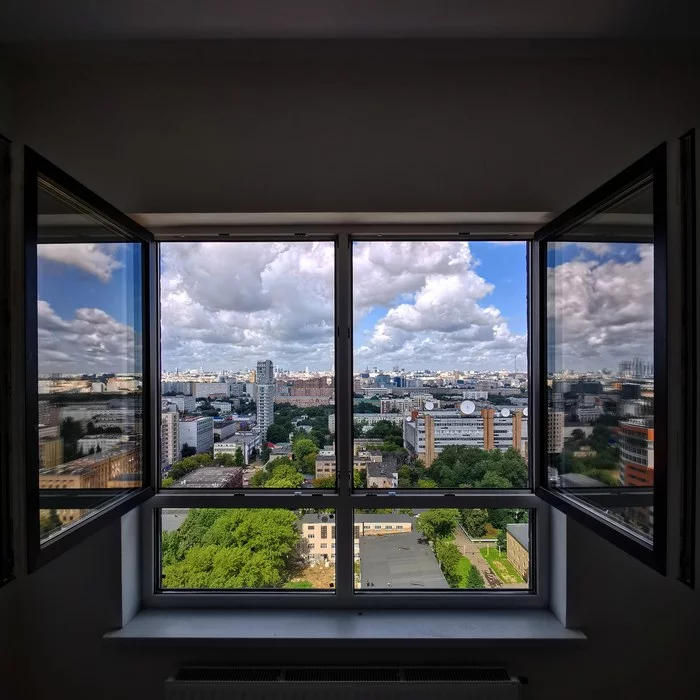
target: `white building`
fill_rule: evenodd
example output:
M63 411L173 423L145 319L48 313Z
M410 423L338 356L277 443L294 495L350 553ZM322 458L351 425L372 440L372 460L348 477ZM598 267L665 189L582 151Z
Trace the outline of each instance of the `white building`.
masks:
M196 401L194 396L181 395L179 396L171 396L163 397L163 401L170 403L175 405L180 413L193 412L196 410Z
M274 398L275 392L273 364L271 360L265 360L257 363L256 377L257 397L257 424L259 428L262 439L266 440L268 428L274 423Z
M229 396L229 385L224 382L193 382L194 392L194 396L196 399L207 398L211 396Z
M466 390L462 393L464 399L476 401L477 400L488 400L488 391L478 390Z
M576 410L578 421L582 423L591 423L603 414L603 409L599 406L579 406Z
M387 421L396 425L401 425L404 419L404 415L398 414L355 413L353 416L353 422L362 425L364 431L368 430L381 421ZM331 433L335 433L335 413L331 413L328 418L328 426Z
M444 410L426 411L413 418L405 419L403 423L404 445L411 454L423 460L426 466L430 466L434 460L447 446L463 446L489 450L494 449L506 450L512 448L518 450L524 457L527 453L528 429L527 417L520 411L515 410L505 417L491 409L484 409L477 413L466 415L456 410Z
M179 415L176 410L168 410L164 409L161 414L161 467L168 466L179 460L180 456L180 444Z
M196 449L196 453L202 453L211 450L214 444L213 433L213 419L210 417L198 417L192 416L179 419L179 446L180 452L185 444Z
M232 413L237 406L229 401L211 401L211 406L215 409L222 413Z
M249 464L253 450L258 449L261 444L261 433L245 432L233 435L220 442L214 443L213 448L214 457L224 454L229 454L233 457L239 447L242 451L245 464Z

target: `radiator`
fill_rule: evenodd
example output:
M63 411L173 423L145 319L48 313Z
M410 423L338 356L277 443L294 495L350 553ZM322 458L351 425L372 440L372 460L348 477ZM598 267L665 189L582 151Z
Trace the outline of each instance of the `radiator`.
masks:
M504 669L492 668L439 667L421 668L412 667L360 668L349 667L329 668L261 668L190 667L181 669L176 676L166 681L166 700L519 700L522 683L516 678L510 677Z

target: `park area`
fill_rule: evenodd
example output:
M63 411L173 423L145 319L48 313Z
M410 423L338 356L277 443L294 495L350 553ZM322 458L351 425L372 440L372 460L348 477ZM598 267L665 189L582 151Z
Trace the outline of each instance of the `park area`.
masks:
M487 562L493 571L503 583L509 584L524 583L524 579L517 571L504 553L498 551L496 547L487 546L479 549L480 553Z

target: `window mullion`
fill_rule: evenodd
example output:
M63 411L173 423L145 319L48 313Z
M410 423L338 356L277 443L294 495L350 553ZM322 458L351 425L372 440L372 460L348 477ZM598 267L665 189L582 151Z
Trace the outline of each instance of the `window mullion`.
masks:
M353 516L351 504L353 435L352 426L352 399L353 395L352 376L352 253L350 236L345 233L339 235L336 244L335 269L335 318L336 322L335 365L335 394L336 428L335 440L338 505L336 513L336 552L335 563L337 596L348 599L353 593Z

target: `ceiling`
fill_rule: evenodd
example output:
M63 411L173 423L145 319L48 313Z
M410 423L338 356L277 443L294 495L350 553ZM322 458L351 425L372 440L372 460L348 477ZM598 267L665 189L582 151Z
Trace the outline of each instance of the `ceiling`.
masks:
M423 38L456 37L488 39L629 39L690 38L699 35L700 3L689 0L585 0L574 3L569 0L71 0L67 2L52 0L3 0L0 4L0 42L11 43L84 40L150 40L260 38Z

